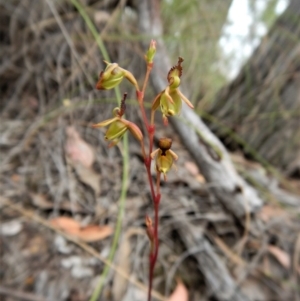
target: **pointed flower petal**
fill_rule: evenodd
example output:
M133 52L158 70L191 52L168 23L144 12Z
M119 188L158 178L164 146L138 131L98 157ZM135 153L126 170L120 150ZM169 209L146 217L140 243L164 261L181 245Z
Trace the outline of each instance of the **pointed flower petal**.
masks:
M177 115L180 113L182 105L181 99L176 90L174 91L172 91L169 95L168 93L164 93L161 97L160 103L161 107L161 112L162 110L163 115L168 116L172 116ZM171 103L170 99L171 97L172 101Z
M123 79L125 78L127 79L135 86L136 90L139 90L138 84L134 76L128 71L120 67L119 66L118 64L114 63L109 63L105 61L104 61L107 65L105 70L100 73L98 83L97 81L96 87L97 89L102 90L108 90L113 88L120 84Z
M194 109L194 107L192 103L185 97L179 89L177 89L177 92L178 94L181 98L190 108Z
M165 174L169 171L172 166L174 160L173 159L172 155L170 155L169 151L166 151L166 152L164 155L161 150L160 150L157 156L156 163L156 169L160 172L164 174Z
M158 108L160 104L160 101L161 95L165 92L163 91L161 92L157 95L152 103L152 111L154 111Z
M135 87L136 91L139 91L139 87L137 81L131 72L128 71L123 69L125 73L125 75L124 75L127 80Z
M146 61L148 64L152 64L153 62L154 56L156 52L156 42L155 40L151 40L149 48L145 56Z
M98 128L107 126L113 122L118 119L118 117L114 117L114 118L109 119L101 122L97 124L92 125L93 128Z
M127 120L122 120L123 122L127 127L131 133L137 140L142 141L143 137L143 135L139 127L135 124L134 123Z

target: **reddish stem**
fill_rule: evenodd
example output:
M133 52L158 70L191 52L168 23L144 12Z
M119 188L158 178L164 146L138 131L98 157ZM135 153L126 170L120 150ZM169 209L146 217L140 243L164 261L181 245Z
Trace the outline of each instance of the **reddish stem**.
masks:
M136 92L138 101L142 115L143 121L146 126L148 133L149 131L149 124L148 119L146 115L145 109L143 104L144 94L143 92L139 91Z
M154 250L150 252L149 257L150 266L149 269L149 278L148 297L148 301L151 301L151 293L153 280L154 270L158 255L159 245L158 235L159 211L159 206L161 194L157 194L157 195L154 200L155 221L154 224Z
M160 196L162 195L158 194L156 197L156 199L154 205L155 215L154 232L154 236L156 241L155 242L155 260L154 264L155 264L157 257L159 245L158 238L158 232L159 216L159 212Z
M153 67L153 63L148 63L147 65L147 69L145 77L143 86L142 91L144 95L146 88L149 78L150 73Z
M155 263L153 265L153 254L154 253L150 252L149 257L150 266L149 271L149 277L148 294L148 301L151 301L151 296L153 275Z
M153 149L153 143L155 130L155 126L154 125L150 125L148 129L149 139L149 155L150 157Z
M147 158L146 159L144 163L147 171L147 172L149 184L150 185L151 195L153 202L154 204L155 202L156 195L155 193L154 186L151 173L151 158L149 157Z
M140 108L142 115L143 121L147 129L149 140L149 151L147 157L143 152L144 158L144 162L147 172L148 178L154 209L154 239L153 237L154 248L150 250L149 259L149 274L148 297L148 301L151 301L151 296L152 286L153 282L154 270L158 255L159 243L158 237L159 211L159 205L161 196L159 188L160 184L160 174L158 171L157 175L159 178L156 183L157 193L155 190L151 173L151 164L152 162L151 155L153 148L153 142L154 138L155 128L154 124L149 124L149 122L145 110L143 102L144 102L144 95L147 84L151 70L152 70L153 64L147 64L147 70L143 86L142 91L137 91L137 97Z

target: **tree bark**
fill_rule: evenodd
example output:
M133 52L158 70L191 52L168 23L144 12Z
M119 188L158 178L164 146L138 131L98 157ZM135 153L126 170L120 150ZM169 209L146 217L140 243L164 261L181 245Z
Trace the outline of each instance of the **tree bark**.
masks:
M299 117L300 99L300 0L292 0L286 10L277 20L265 38L263 38L259 46L234 80L220 91L213 102L210 112L214 117L222 123L221 127L215 124L211 125L212 129L225 138L228 146L236 147L237 145L232 138L227 136L224 131L226 127L238 134L253 149L266 161L290 173L294 172L300 167L300 121Z

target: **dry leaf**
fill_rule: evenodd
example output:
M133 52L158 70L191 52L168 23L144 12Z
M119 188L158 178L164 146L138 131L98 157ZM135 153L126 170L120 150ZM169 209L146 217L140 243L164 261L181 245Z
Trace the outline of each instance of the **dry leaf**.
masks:
M37 236L30 237L25 249L23 251L22 249L22 253L25 257L29 256L32 256L41 254L45 254L48 250L48 246L45 237L41 235L35 235Z
M126 274L130 275L130 261L131 247L129 239L130 239L129 235L126 234L120 246L118 251L117 264L118 268L122 269ZM113 299L116 301L123 299L122 298L126 293L126 291L128 287L128 280L124 277L122 276L118 273L116 273L114 277L113 283L112 290Z
M60 216L62 217L55 218L50 221L51 225L69 234L75 234L79 231L81 226L80 223L73 219L68 217Z
M91 187L94 191L97 196L100 194L100 175L96 173L93 169L89 168L77 163L78 164L73 164L74 169L75 169L78 176L83 183Z
M101 22L105 23L108 22L110 18L110 14L103 10L99 10L94 13L94 20L96 24L103 23Z
M30 193L33 205L43 210L49 210L54 208L55 206L54 202L49 201L46 197L46 196L42 194ZM72 204L68 201L64 201L59 203L58 209L61 209L67 211L79 213L77 212L84 212L84 211L80 205L76 203Z
M104 226L90 225L85 227L80 229L80 230L76 235L78 238L86 242L92 242L101 240L111 235L113 231L113 229L109 226Z
M14 175L10 175L12 176L10 177L13 182L15 183L19 183L21 178L19 174L12 174Z
M188 292L186 288L182 282L180 281L179 280L175 289L168 299L168 301L188 301Z
M274 205L264 205L258 213L259 218L263 220L265 222L267 222L273 218L277 218L287 216L287 215L286 211L279 207L275 207Z
M269 253L271 253L278 261L281 265L287 269L289 269L291 265L291 259L288 253L287 253L283 250L277 247L278 246L269 245L268 248Z
M185 163L185 167L196 180L201 183L205 183L205 179L201 173L199 171L198 167L194 162L188 161L186 162Z
M199 170L197 166L194 162L188 161L186 161L184 165L187 170L192 174L190 175L197 176L199 174Z
M130 300L145 300L145 292L134 289L132 289L132 286L128 285L128 279L118 273L115 273L113 283L112 291L113 299L116 301L123 300L121 301ZM118 252L116 264L120 270L122 270L129 278L131 265L130 259L131 257L131 250L130 237L134 235L145 235L144 229L138 228L129 228L126 232L118 250ZM142 295L142 298L137 297L136 294Z
M95 158L95 154L93 148L86 142L80 137L80 135L74 127L71 126L66 129L67 139L66 145L65 149L68 156L73 162L77 162L81 163L84 167L90 168L94 162Z
M81 240L87 242L92 242L101 240L111 235L112 233L112 228L108 226L89 225L85 227L81 227L80 223L73 219L68 217L57 217L59 218L52 219L50 222L53 226L71 235L76 237Z
M128 287L126 293L121 299L117 300L114 299L114 301L142 301L147 300L147 291L144 290L130 283L128 283ZM161 299L155 298L153 299L158 300L160 300Z
M94 150L91 145L90 145L82 139L77 131L74 127L68 127L66 131L67 136L67 140L65 148L67 156L71 165L73 166L78 176L83 183L91 187L94 191L96 195L100 195L100 175L93 170L92 166L95 160L95 154Z
M196 180L201 183L203 184L207 182L206 181L203 175L199 174L196 176Z
M271 274L270 262L270 258L265 254L264 258L263 256L262 267L263 271L265 275L270 276Z
M44 210L48 210L53 208L53 203L48 200L47 200L45 196L41 194L32 193L30 194L32 201L32 203L36 206Z
M255 300L259 301L265 300L269 300L271 299L269 294L264 285L257 279L253 278L250 275L250 278L248 278L244 281L242 282L241 286L241 290L245 297L247 297L243 299L250 300ZM245 271L242 272L245 273Z

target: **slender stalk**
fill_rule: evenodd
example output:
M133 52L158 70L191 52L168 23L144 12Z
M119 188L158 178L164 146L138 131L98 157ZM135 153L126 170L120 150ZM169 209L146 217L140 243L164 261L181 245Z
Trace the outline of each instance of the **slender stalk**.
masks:
M154 274L154 270L157 259L159 247L158 232L159 217L158 212L159 214L160 193L159 195L158 193L154 200L155 222L154 220L154 250L151 251L149 255L149 260L150 264L149 271L149 277L148 296L148 301L151 301L151 295L153 279Z
M148 179L150 187L151 195L151 196L154 204L155 200L156 196L155 192L152 178L151 173L151 159L149 160L147 159L145 163L145 166L147 171ZM148 163L149 161L149 165Z
M151 301L151 294L153 282L154 270L157 259L159 246L158 234L159 214L159 205L161 196L160 193L160 172L157 172L157 176L156 187L154 185L151 173L151 164L152 162L151 155L153 148L153 143L155 130L154 121L154 113L155 112L151 111L151 118L150 125L146 114L144 104L144 97L145 91L153 65L148 63L147 65L147 69L143 85L142 91L137 91L137 97L140 108L142 115L143 121L147 129L149 140L149 149L148 156L145 156L143 151L144 159L144 163L147 171L148 179L149 184L154 208L154 239L153 237L154 248L151 248L149 255L149 274L148 297L148 301Z
M146 88L149 78L151 71L153 67L153 63L148 63L147 65L147 69L145 77L143 86L142 91L143 95L144 95Z
M122 184L121 193L119 201L119 208L116 227L115 228L115 232L112 243L110 252L108 258L108 262L112 262L114 258L117 248L120 235L122 230L123 218L125 210L126 196L127 192L128 176L129 164L128 143L128 136L129 135L125 134L123 140L124 151L122 155L123 159L123 167ZM104 282L110 269L109 265L106 265L104 270L100 277L99 281L96 286L90 299L90 301L97 301L101 293Z
M108 262L110 263L113 261L117 248L118 243L122 228L123 216L124 216L127 188L128 179L129 161L128 140L128 136L125 134L123 138L123 167L122 186L121 193L119 201L119 208L117 221L116 228L110 252L108 258ZM100 35L99 34L95 26L86 11L83 5L77 0L71 0L72 3L76 8L84 20L95 40L105 60L110 61L109 55ZM110 265L106 265L94 290L90 299L90 301L96 301L99 297L101 293L104 281L105 280L110 269ZM117 87L113 90L115 90L116 97L120 103L121 97L120 89Z
M148 294L148 299L146 300L151 301L151 295L153 279L154 266L153 263L153 254L154 253L150 252L149 257L150 266L149 271L149 277Z
M144 95L142 92L138 91L137 94L138 101L142 115L143 121L146 126L148 133L149 131L149 125L148 118L147 118L145 110L143 101Z
M143 139L140 143L141 143L141 147L144 160L146 160L146 153Z
M157 193L154 204L154 212L155 216L154 229L155 244L154 261L153 265L155 265L157 258L159 246L158 235L159 214L159 207L161 195L160 192L160 186L161 172L157 171L157 178L156 185Z
M149 130L149 157L151 157L151 155L153 148L153 144L155 129L154 125L150 125Z
M150 121L151 125L154 125L154 119L155 111L153 110L151 110L151 117Z
M158 239L158 227L159 217L158 213L159 211L160 195L158 195L155 202L154 209L155 213L155 217L154 230L156 243L155 244L154 261L154 265L155 265L158 253L159 246Z

